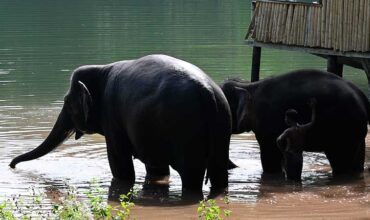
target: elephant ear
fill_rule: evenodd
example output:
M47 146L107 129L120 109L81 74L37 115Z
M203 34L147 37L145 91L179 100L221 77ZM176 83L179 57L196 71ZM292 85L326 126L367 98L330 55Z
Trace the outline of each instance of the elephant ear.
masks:
M235 87L235 94L238 100L236 112L236 120L237 124L236 126L237 130L241 131L242 129L246 127L247 117L248 113L247 108L248 110L248 103L249 105L252 97L251 95L246 89L238 87Z
M89 116L90 111L91 113L92 99L91 94L88 89L86 85L82 82L80 81L78 81L80 89L80 102L82 110L83 116L86 123Z

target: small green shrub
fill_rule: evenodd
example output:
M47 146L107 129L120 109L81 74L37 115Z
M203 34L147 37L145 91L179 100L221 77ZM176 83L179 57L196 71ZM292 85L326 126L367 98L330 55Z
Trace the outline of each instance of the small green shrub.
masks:
M222 215L225 217L229 217L231 215L231 211L227 209L223 209L223 210L218 206L216 200L212 199L208 199L210 200L203 200L199 202L199 205L197 209L198 217L207 220L223 220ZM227 196L222 199L225 204L229 204L229 199Z
M107 193L104 189L100 187L96 180L93 180L90 184L89 190L84 193L88 199L82 200L77 197L77 191L75 187L68 187L67 191L65 196L60 198L59 203L54 204L43 207L42 203L47 199L45 194L38 191L34 188L31 188L28 195L17 195L0 203L0 219L3 220L18 220L16 219L27 220L49 219L58 220L77 220L101 219L126 220L131 219L131 210L135 205L132 201L137 191L133 189L125 195L121 195L120 200L120 205L116 207L113 207L107 203L103 196Z
M130 219L131 214L131 210L135 205L132 201L133 197L137 195L136 190L133 189L125 195L121 195L120 198L120 208L115 210L117 211L117 213L115 217L112 219L117 220L123 220ZM134 219L136 219L135 217Z

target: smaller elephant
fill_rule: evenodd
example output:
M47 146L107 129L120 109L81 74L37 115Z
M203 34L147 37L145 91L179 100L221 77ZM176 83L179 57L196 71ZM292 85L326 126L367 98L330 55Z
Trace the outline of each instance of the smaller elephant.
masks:
M138 59L121 61L105 65L92 65L80 67L73 72L70 89L64 99L64 105L54 126L47 138L38 147L31 151L14 158L9 165L14 168L18 163L38 158L50 152L75 133L78 140L82 135L98 133L104 136L106 141L109 164L114 178L132 183L135 179L133 157L140 160L146 165L147 177L169 176L169 166L173 167L181 175L183 196L202 197L202 187L206 170L211 183L211 194L222 192L228 185L228 173L227 168L233 165L229 160L229 145L231 133L231 115L228 103L219 86L199 68L187 62L165 55L149 55Z
M308 133L312 130L316 120L316 99L312 98L309 103L312 113L310 122L305 124L300 125L298 122L298 112L294 109L288 109L285 113L285 123L289 126L277 139L277 145L283 155L283 169L284 169L288 179L293 179L301 176L302 169L303 165L303 157L302 153L304 148L308 143L307 139ZM298 162L297 164L289 164L289 162L293 160L289 157L295 157ZM288 176L292 173L299 173L296 177L292 176Z
M298 70L252 83L240 80L228 80L223 83L222 89L229 103L232 115L232 134L253 131L259 144L262 167L264 174L281 174L283 170L281 165L284 157L276 143L277 138L288 128L283 118L287 109L296 109L299 113L299 122L305 124L312 120L311 112L307 106L307 100L315 96L316 105L315 121L312 128L307 132L305 138L306 142L302 150L309 152L324 152L332 168L333 176L363 173L365 157L365 140L370 120L370 104L367 96L355 85L333 74L317 70L305 69L307 70ZM299 167L302 162L299 157L289 157L289 163L291 167ZM300 179L300 169L293 169L286 175L294 179Z

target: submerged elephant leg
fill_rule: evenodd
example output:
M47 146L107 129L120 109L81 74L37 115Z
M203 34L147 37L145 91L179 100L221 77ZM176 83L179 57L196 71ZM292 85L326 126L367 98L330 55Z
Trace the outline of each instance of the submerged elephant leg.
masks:
M263 170L264 173L273 174L282 173L282 166L281 168L282 160L282 155L280 151L276 145L276 141L274 140L270 141L265 139L261 139L257 138L258 141L260 146L261 161Z
M362 172L364 171L365 155L366 148L365 139L363 139L360 143L358 148L355 154L354 158L352 162L352 170L356 173Z
M133 182L135 179L135 174L132 155L132 146L129 140L125 134L115 135L106 135L107 151L110 168L112 173L113 177L124 181Z
M165 177L170 175L170 171L169 166L161 167L152 167L154 166L145 165L146 171L146 175L145 180L150 182L151 181L161 180Z
M198 200L196 201L203 199L202 187L205 173L205 166L199 167L196 166L192 167L186 167L181 171L179 172L182 182L182 196L183 200Z
M356 150L358 149L348 150L348 146L347 150L342 150L340 149L345 149L347 148L344 148L345 144L338 146L336 146L337 148L338 149L332 148L334 150L329 150L325 151L325 153L330 163L332 169L332 173L334 177L339 177L345 175L352 174L356 173L354 169L356 167L361 170L360 166L362 166L362 171L363 169L363 165L364 159L361 159L357 162L354 160L359 159ZM357 173L359 172L358 170Z

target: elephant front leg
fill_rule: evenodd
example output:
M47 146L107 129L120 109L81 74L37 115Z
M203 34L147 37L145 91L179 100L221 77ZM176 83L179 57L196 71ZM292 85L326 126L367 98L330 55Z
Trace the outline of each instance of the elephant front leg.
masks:
M112 135L107 137L106 136L107 150L108 158L110 167L113 177L123 181L131 182L135 182L135 174L132 155L132 146L128 139L124 135L120 135L119 138Z

